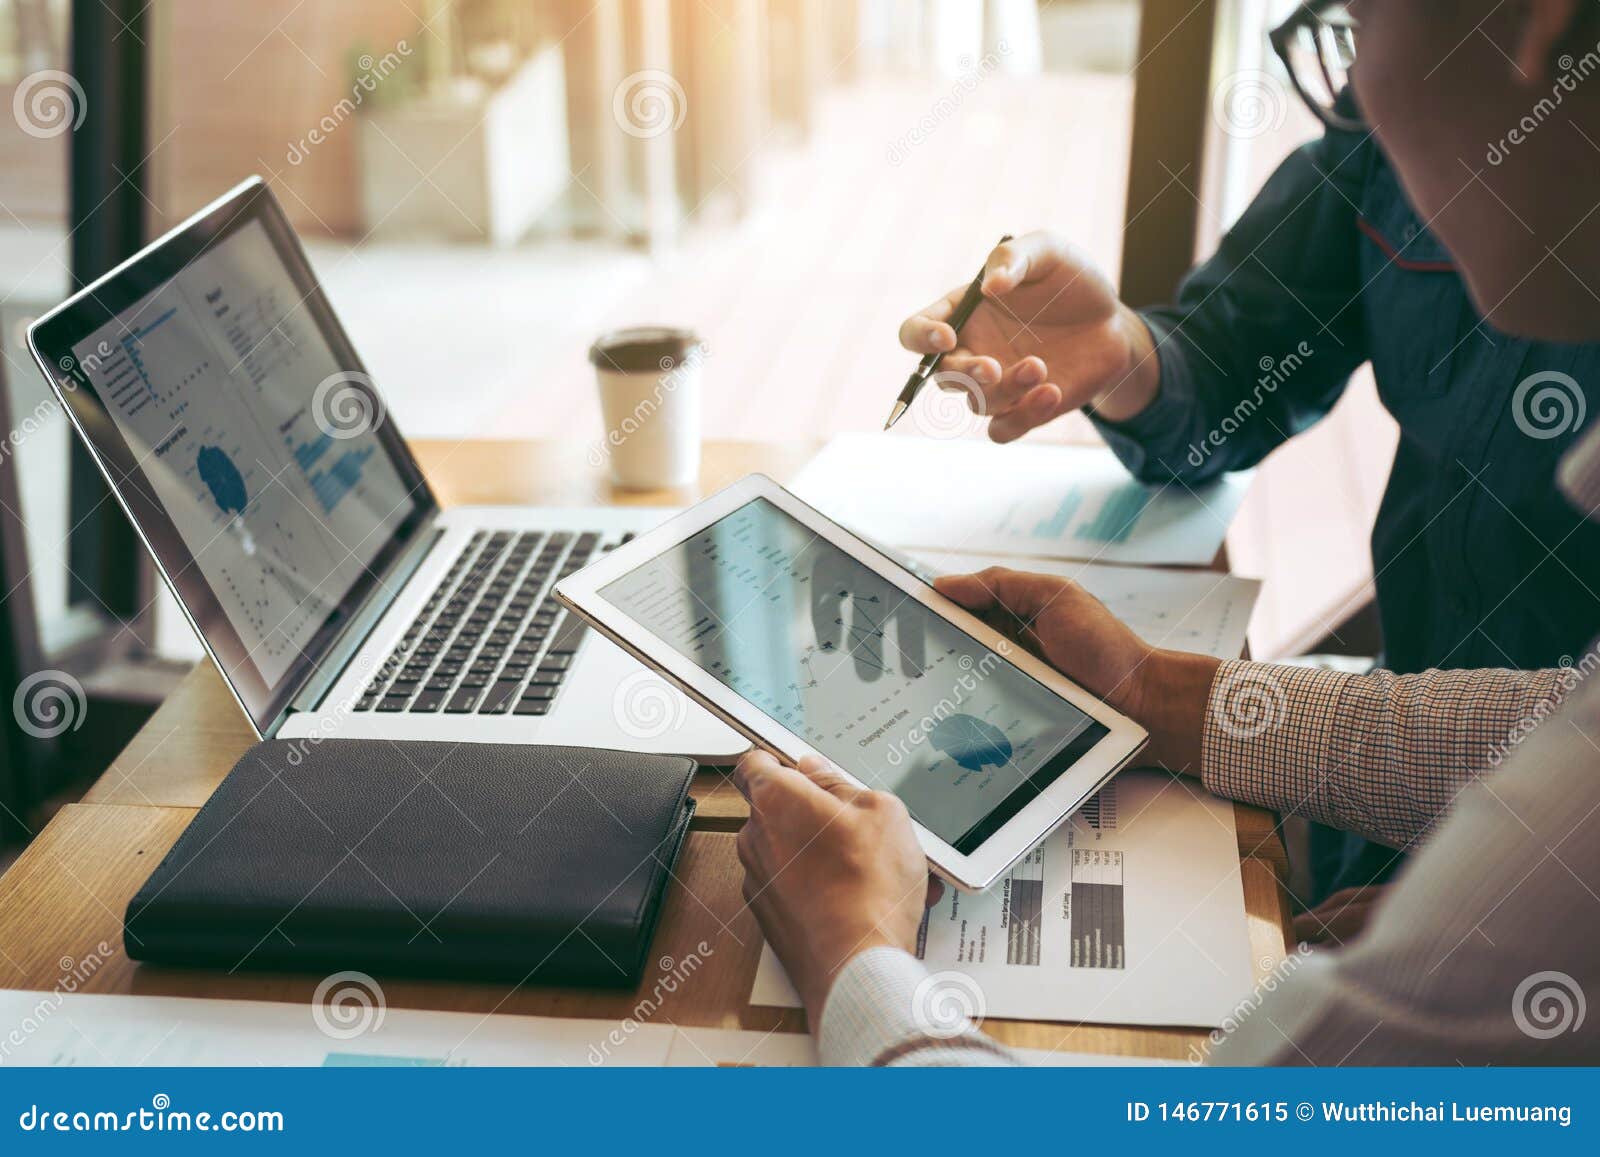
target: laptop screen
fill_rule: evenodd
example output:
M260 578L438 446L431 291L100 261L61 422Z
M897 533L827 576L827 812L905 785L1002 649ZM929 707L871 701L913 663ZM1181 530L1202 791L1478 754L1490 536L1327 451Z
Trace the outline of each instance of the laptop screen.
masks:
M160 518L136 516L141 532L260 728L323 655L337 624L347 621L424 507L432 501L332 315L269 195L260 186L193 252L167 254L165 243L113 276L113 286L90 288L103 316L80 315L77 333L41 326L69 345L53 362L70 373L70 403L85 435L125 490L133 482Z

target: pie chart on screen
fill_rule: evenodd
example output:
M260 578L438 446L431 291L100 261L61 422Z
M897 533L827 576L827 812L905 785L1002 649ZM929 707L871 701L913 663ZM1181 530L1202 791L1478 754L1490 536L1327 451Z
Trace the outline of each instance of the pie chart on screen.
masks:
M219 509L226 514L238 515L243 513L248 501L244 480L239 470L229 455L218 446L205 445L200 448L197 458L197 468L201 478L209 490Z
M1005 732L991 723L968 714L952 714L938 722L929 733L929 740L935 747L967 770L977 772L988 766L1003 766L1010 762L1013 754L1013 747Z

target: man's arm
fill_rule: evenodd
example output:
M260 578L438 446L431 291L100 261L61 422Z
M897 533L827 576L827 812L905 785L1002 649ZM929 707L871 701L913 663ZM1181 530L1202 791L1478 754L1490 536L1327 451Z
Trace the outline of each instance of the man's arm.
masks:
M1295 969L1244 1017L1208 1060L1223 1064L1467 1064L1593 1063L1600 1058L1600 1020L1578 1015L1585 994L1600 991L1600 923L1593 919L1600 890L1600 782L1594 745L1600 742L1600 688L1585 688L1569 710L1548 714L1533 689L1505 682L1495 671L1431 723L1435 745L1456 708L1484 693L1511 701L1465 739L1443 743L1442 758L1450 762L1514 736L1504 769L1483 780L1474 769L1457 776L1424 774L1423 796L1447 804L1464 782L1459 802L1381 905L1366 934L1350 949L1295 960ZM920 1066L1017 1064L1016 1058L969 1026L954 1035L932 1032L917 1014L934 979L904 950L877 948L857 956L840 971L820 1021L819 1050L824 1064ZM1385 748L1396 736L1384 716L1441 703L1440 672L1404 679L1317 681L1316 697L1351 707L1349 720L1323 729L1329 734L1377 721L1376 746ZM1401 800L1403 790L1376 811L1375 832L1416 835L1427 827L1428 806ZM1285 693L1284 731L1301 728L1306 687L1297 683ZM1311 775L1303 782L1326 807L1341 809L1339 790ZM1340 738L1311 746L1311 755L1368 747ZM1561 672L1544 672L1542 681L1569 686ZM1408 741L1397 759L1411 759L1418 747ZM1297 739L1276 749L1284 757L1303 743ZM1239 664L1226 674L1237 676L1253 665ZM1512 717L1525 707L1538 714Z
M1472 785L1387 895L1362 938L1346 951L1315 954L1262 1001L1210 1058L1221 1064L1592 1064L1600 1060L1600 1017L1583 1015L1585 996L1600 992L1600 758L1600 688L1586 687L1563 710L1536 728L1497 772Z
M948 322L968 287L961 284L902 323L900 344L917 354L942 354L940 385L967 393L997 442L1009 442L1073 410L1085 409L1134 474L1149 481L1204 481L1223 471L1252 465L1273 447L1328 411L1354 368L1367 359L1357 209L1377 152L1366 135L1333 132L1297 151L1285 161L1222 240L1217 253L1187 276L1173 304L1137 312L1121 301L1111 281L1065 238L1037 231L1003 243L990 252L983 277L983 300L958 335Z
M1360 675L1257 662L1223 662L1208 656L1155 648L1137 637L1094 597L1070 580L994 567L973 575L940 577L940 592L1024 641L1047 662L1144 726L1151 736L1145 759L1174 771L1200 776L1212 793L1313 819L1400 848L1421 837L1467 783L1497 764L1539 719L1545 718L1582 677L1578 669L1434 671L1400 677L1383 671Z
M1222 664L1210 687L1201 740L1201 780L1214 794L1315 820L1393 847L1406 848L1422 838L1467 785L1497 766L1578 682L1576 673L1566 669L1438 671L1402 676L1383 671L1360 675L1281 665L1237 661Z
M1271 450L1325 414L1341 394L1353 370L1368 358L1365 327L1358 299L1362 288L1356 213L1373 147L1364 136L1330 133L1290 154L1223 238L1216 253L1187 275L1173 304L1139 310L1155 342L1160 384L1155 399L1131 419L1115 423L1089 412L1109 445L1140 480L1158 483L1177 478L1192 484L1256 464Z
M1024 639L1052 664L1148 727L1152 759L1174 770L1199 771L1212 791L1335 823L1401 847L1423 837L1465 787L1519 743L1582 678L1579 670L1436 672L1400 677L1385 672L1358 676L1258 663L1233 663L1150 648L1077 585L1063 579L992 568L975 575L945 577L937 584L942 593ZM924 858L903 803L893 796L863 789L821 759L803 759L798 769L782 768L771 755L751 753L734 775L752 808L738 841L747 901L799 992L819 1035L824 1059L834 1063L992 1063L1010 1059L964 1024L949 1026L927 1011L942 1006L924 986L935 982L910 955L928 889Z
M1431 672L1401 678L1385 671L1363 676L1239 661L1222 665L1211 687L1203 740L1203 780L1214 793L1327 822L1393 846L1408 846L1427 834L1464 791L1518 748L1576 684L1577 674L1564 670ZM1368 973L1387 983L1426 984L1416 965L1416 930L1436 924L1427 952L1444 960L1448 941L1471 940L1472 925L1442 900L1441 889L1461 875L1453 861L1428 883L1385 904L1386 917L1398 907L1407 914L1335 962L1321 956L1298 967L1294 998L1264 1007L1216 1059L1232 1064L1336 1061L1354 1047L1400 1049L1393 1060L1438 1060L1443 1047L1428 994L1409 991L1384 1004L1387 1031L1374 1042L1358 1039L1375 1028ZM824 1065L1014 1066L1016 1057L970 1026L929 1024L937 982L909 952L881 946L853 957L839 972L822 1015L817 1044ZM1499 842L1510 856L1530 805L1536 811L1548 794L1513 807L1501 775L1492 795L1476 795L1476 820L1455 820L1439 835L1462 857ZM1521 1040L1498 1030L1492 1040L1479 1039L1468 1033L1472 1047L1492 1048L1483 1058L1526 1055ZM1533 866L1518 864L1492 873L1497 886L1510 887ZM1559 804L1546 819L1578 819ZM1541 887L1578 889L1552 876ZM1599 704L1592 733L1600 743ZM1553 900L1539 911L1561 910ZM1600 791L1590 805L1600 813Z

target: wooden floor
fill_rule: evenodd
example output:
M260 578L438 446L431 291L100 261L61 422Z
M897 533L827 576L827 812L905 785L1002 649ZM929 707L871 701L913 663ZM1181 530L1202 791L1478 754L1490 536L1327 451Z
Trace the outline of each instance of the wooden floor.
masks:
M707 438L812 438L877 424L912 364L894 340L899 320L952 284L964 283L1000 234L1049 227L1066 232L1108 270L1119 262L1131 105L1127 77L1078 74L988 78L957 98L958 112L940 121L932 111L955 92L950 81L880 79L828 90L817 135L809 145L772 149L754 160L763 192L757 211L743 222L701 226L669 253L654 258L600 244L559 243L500 254L468 247L370 246L356 251L321 242L310 247L329 294L390 400L394 417L409 435L532 437L603 432L585 350L596 333L614 325L664 323L693 327L709 344L705 429ZM920 122L934 129L895 164L890 151Z

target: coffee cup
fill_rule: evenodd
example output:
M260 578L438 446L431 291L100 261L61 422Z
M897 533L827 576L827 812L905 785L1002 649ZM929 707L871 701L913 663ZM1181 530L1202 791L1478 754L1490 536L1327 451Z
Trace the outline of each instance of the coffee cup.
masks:
M706 354L705 345L689 330L667 327L632 327L606 332L591 345L588 356L595 368L605 431L590 453L592 465L607 465L612 482L625 489L679 488L694 485L700 473L702 367Z

